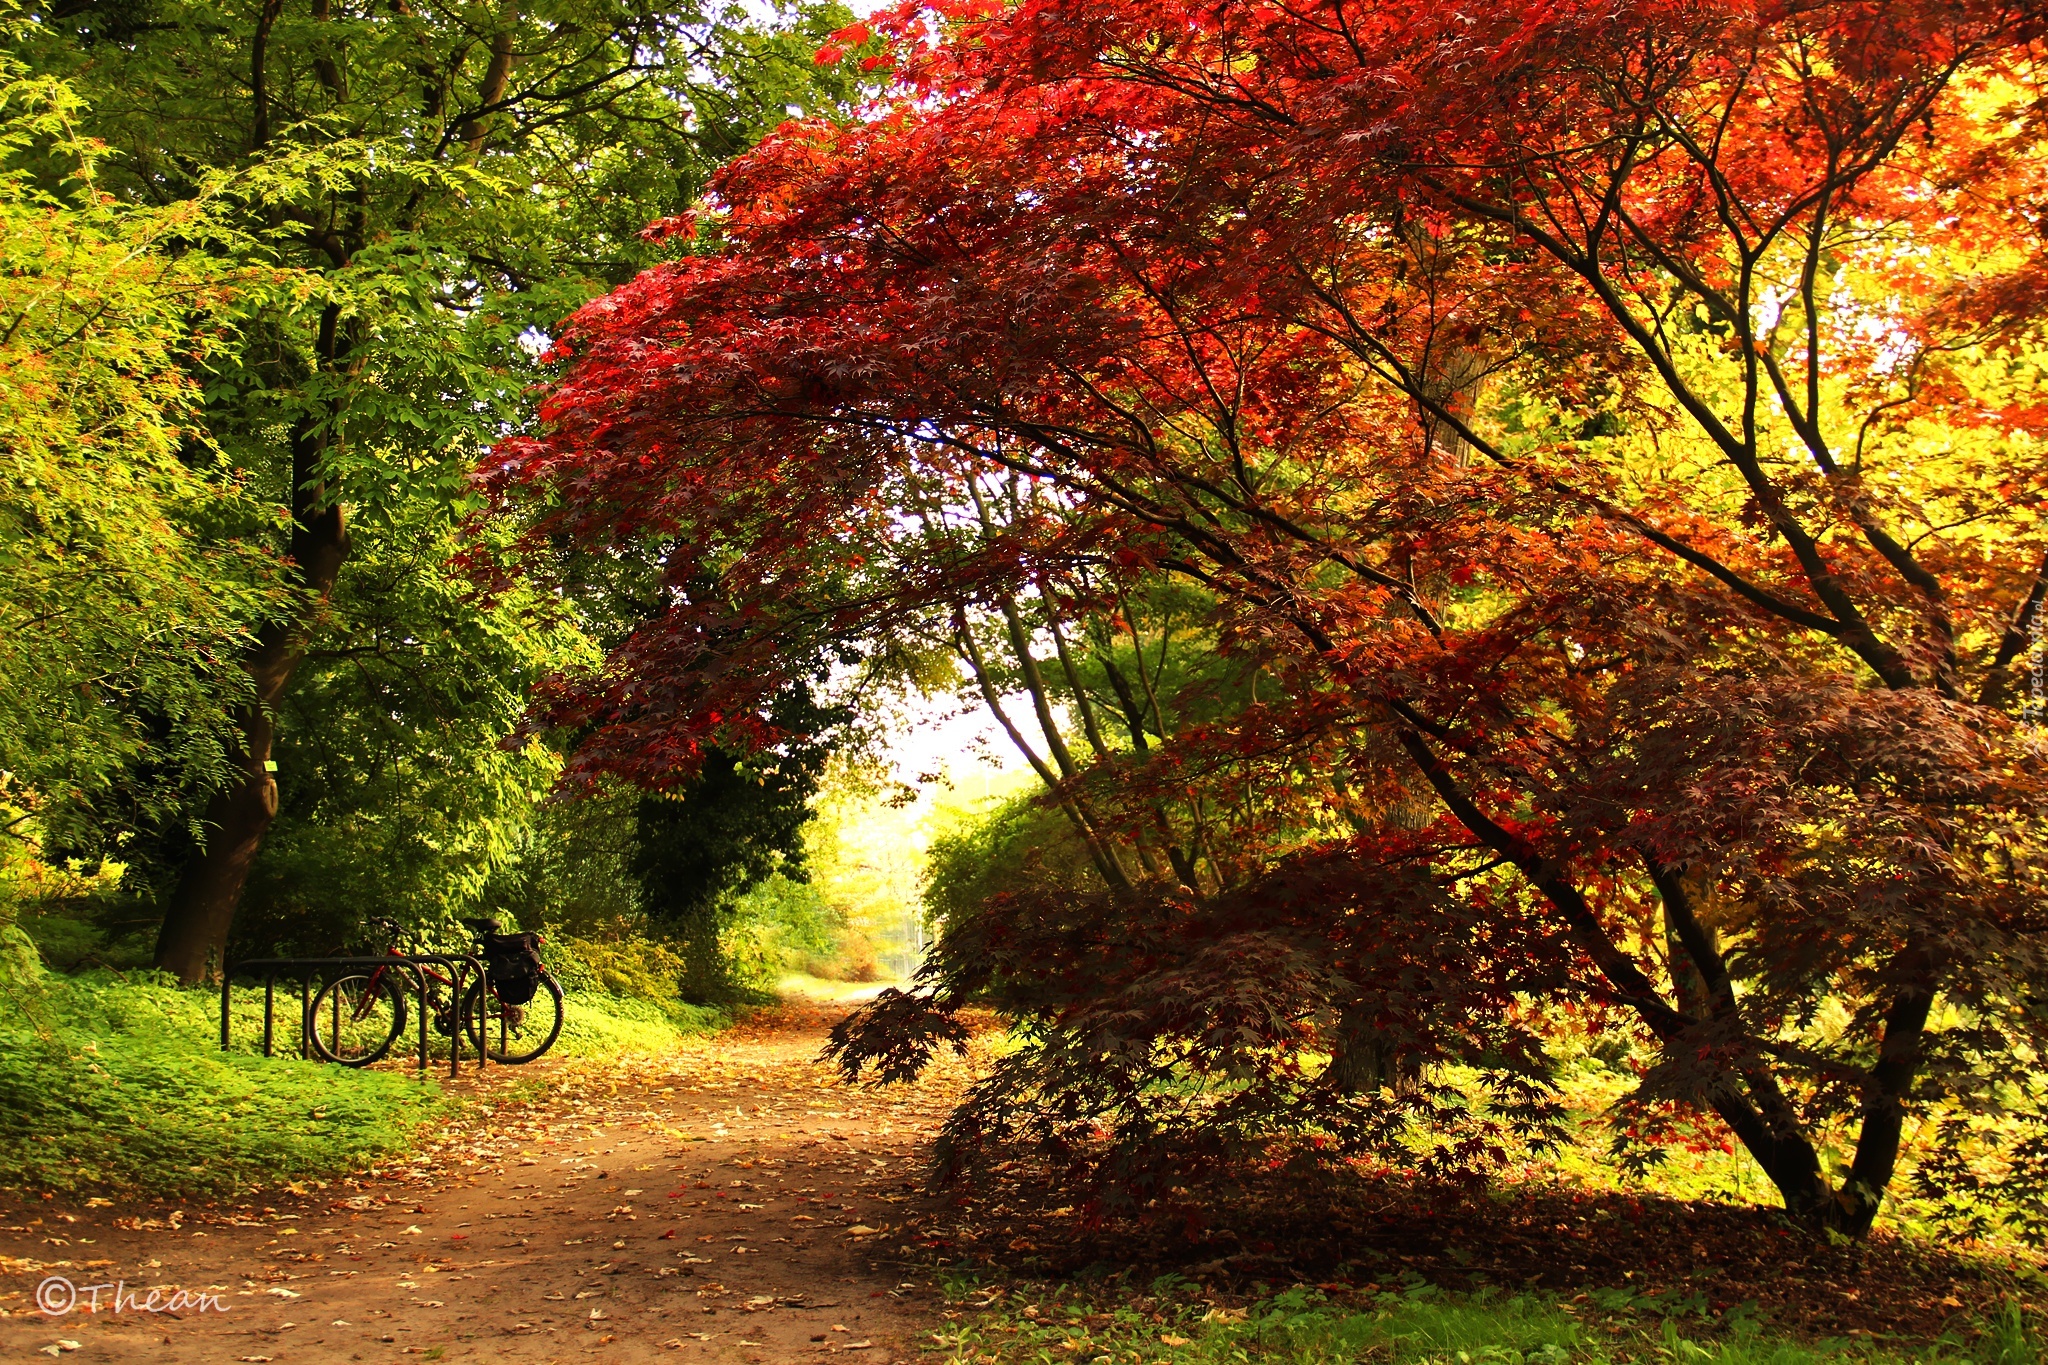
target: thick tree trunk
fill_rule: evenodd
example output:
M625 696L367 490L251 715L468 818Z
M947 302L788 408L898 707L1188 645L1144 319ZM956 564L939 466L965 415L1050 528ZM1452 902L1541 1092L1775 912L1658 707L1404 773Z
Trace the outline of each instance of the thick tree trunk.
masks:
M344 509L330 497L321 472L329 437L310 417L297 425L292 440L294 522L290 550L304 593L297 619L264 627L245 663L252 685L252 705L239 717L243 740L231 782L211 798L204 819L205 845L184 867L160 932L154 963L189 985L208 978L224 965L228 933L252 867L278 807L272 755L275 709L304 653L315 618L332 591L349 550ZM317 349L322 368L332 368L345 348L338 335L339 309L331 305L322 315Z
M250 870L277 809L277 787L271 769L274 693L240 715L244 744L236 759L234 780L210 799L204 818L205 846L184 868L160 932L155 964L189 985L210 977L224 964L227 935ZM265 631L249 664L255 675L266 661L282 666L280 682L289 675L287 630L276 626Z

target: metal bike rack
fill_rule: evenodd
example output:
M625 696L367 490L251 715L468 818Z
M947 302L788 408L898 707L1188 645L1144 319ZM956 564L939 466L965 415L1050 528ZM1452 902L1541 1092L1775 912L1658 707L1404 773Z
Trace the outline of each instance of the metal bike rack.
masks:
M428 982L423 968L431 965L448 969L452 980L450 1077L458 1075L462 1035L460 1008L466 979L473 972L482 997L489 994L488 970L482 956L469 954L419 953L353 957L281 958L248 959L223 969L221 980L221 1048L230 1048L230 981L236 976L262 975L265 983L263 1036L265 1057L273 1056L275 995L279 978L296 979L300 1006L300 1056L310 1058L310 1002L319 992L307 989L314 975L326 982L334 977L338 968L352 971L405 970L411 977L418 1019L418 1066L422 1076L428 1068L429 1036ZM477 1064L480 1069L488 1062L488 1038L478 1051Z

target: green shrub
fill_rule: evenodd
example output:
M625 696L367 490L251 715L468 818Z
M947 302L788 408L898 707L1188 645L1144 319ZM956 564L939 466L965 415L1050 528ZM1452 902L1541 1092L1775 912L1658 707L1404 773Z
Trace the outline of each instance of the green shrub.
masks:
M1044 805L1035 791L1013 796L967 816L932 839L922 895L927 919L937 928L972 918L989 898L999 893L1032 890L1094 891L1102 886L1083 846L1062 811Z
M687 964L673 946L638 935L624 933L605 941L560 934L548 936L542 955L565 990L565 1021L561 1046L570 1052L600 1052L621 1047L650 1050L672 1047L681 1036L717 1028L728 1018L722 1009L686 1003L679 992Z

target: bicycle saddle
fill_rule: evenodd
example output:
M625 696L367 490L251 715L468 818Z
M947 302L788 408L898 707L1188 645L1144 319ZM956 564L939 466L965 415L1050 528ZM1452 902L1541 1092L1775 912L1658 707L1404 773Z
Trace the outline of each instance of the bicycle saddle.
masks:
M496 919L472 918L464 918L460 922L480 936L499 932L502 923Z

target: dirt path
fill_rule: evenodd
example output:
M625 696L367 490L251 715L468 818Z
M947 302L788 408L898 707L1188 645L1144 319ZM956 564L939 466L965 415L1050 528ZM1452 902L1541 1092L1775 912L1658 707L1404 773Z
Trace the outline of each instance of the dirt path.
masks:
M0 1359L26 1360L53 1347L65 1360L269 1362L437 1359L792 1361L842 1355L874 1365L910 1360L927 1325L933 1285L903 1259L913 1225L930 1207L918 1191L923 1149L960 1083L954 1072L912 1089L869 1093L842 1087L816 1059L833 1011L795 1004L659 1060L554 1063L548 1098L506 1106L497 1120L474 1114L414 1164L297 1197L268 1194L250 1205L164 1207L0 1204ZM48 1275L80 1285L78 1309L61 1318L39 1312L31 1297ZM224 1311L142 1312L151 1290L214 1294ZM485 1104L550 1061L494 1074L477 1093ZM109 1312L115 1291L100 1290L101 1312L83 1312L93 1284L126 1286L122 1309Z

